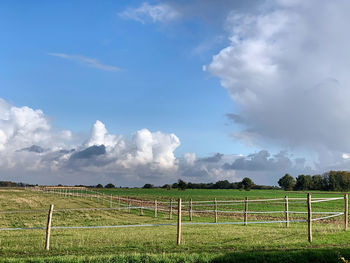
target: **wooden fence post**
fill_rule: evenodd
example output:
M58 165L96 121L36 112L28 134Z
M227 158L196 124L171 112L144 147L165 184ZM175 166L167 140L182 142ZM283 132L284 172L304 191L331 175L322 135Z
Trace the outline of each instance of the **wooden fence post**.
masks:
M308 216L308 221L307 219L308 225L308 240L311 244L312 240L312 215L311 198L311 193L308 193L307 196L307 200Z
M248 211L248 197L245 197L245 204L244 219L244 225L247 225Z
M192 215L193 217L192 212L192 198L190 198L189 211L189 218L191 222L192 220Z
M345 194L344 197L344 203L345 201L344 206L344 230L347 231L348 229L348 194Z
M217 201L215 196L214 201L214 207L215 219L215 223L219 222L218 221L217 205Z
M285 216L286 226L288 229L289 225L289 207L288 200L288 196L285 196Z
M120 210L120 196L118 194L118 210Z
M130 203L130 199L131 198L127 197L128 207L128 212L131 213Z
M141 200L140 205L140 215L143 215L143 200Z
M170 198L170 202L169 215L169 219L172 219L172 198Z
M177 230L177 245L180 245L181 243L181 211L182 213L181 209L182 207L181 198L179 198L178 201L178 213Z
M155 200L155 204L154 217L157 218L157 200Z
M110 196L110 208L112 208L112 193Z
M48 215L48 217L46 231L46 236L45 249L48 250L49 250L50 242L51 224L52 218L52 214L54 205L52 204L51 203Z

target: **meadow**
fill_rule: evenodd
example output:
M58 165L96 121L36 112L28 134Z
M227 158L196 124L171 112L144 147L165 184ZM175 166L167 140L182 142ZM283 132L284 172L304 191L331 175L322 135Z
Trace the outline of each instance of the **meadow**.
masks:
M291 223L287 229L284 223L278 223L238 225L182 225L182 245L176 245L176 225L151 227L73 229L52 229L50 251L44 251L45 229L29 230L0 230L0 262L32 261L45 262L235 262L304 262L342 262L341 257L350 258L350 233L343 230L343 216L314 222L313 230L314 241L310 244L307 240L307 223ZM171 198L176 199L180 197L186 202L191 198L195 200L210 200L216 198L220 200L241 200L247 196L249 200L256 199L282 198L286 195L291 198L304 198L306 193L288 193L277 190L254 190L250 191L228 190L209 190L189 189L184 191L160 189L93 189L104 194L105 201L103 205L101 198L67 197L57 194L39 192L20 189L0 189L0 228L20 228L45 227L49 205L54 204L52 226L102 226L176 223L176 214L170 219L167 211L159 211L156 219L153 211L145 209L140 216L140 209L122 210L114 209L117 205L112 202L112 210L108 197L112 194L114 199L118 196L131 197L135 199L167 201ZM328 202L313 203L313 211L343 211L344 201L340 199ZM284 202L249 203L250 210L272 211L284 209ZM193 222L213 222L213 214L209 213L194 213ZM241 214L230 216L219 213L219 222L243 221ZM305 211L306 205L304 201L290 203L291 210ZM344 193L329 193L313 192L312 197L327 197L342 196ZM249 215L250 220L266 219L266 215L253 215ZM183 223L189 222L187 208L184 208ZM283 219L283 214L271 214L268 218ZM104 208L104 210L87 210L90 208ZM294 216L294 218L304 218L304 214ZM236 209L242 209L242 204L238 204ZM224 205L222 209L227 209L229 205ZM68 208L77 210L63 210ZM26 211L20 213L15 211Z

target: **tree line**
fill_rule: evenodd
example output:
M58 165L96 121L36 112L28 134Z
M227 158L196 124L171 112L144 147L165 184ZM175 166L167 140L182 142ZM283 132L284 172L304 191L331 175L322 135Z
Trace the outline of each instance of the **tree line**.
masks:
M171 189L185 190L186 189L239 189L243 190L243 189L248 191L252 189L279 189L278 187L261 185L256 185L250 178L246 177L241 181L239 182L230 182L227 180L220 180L214 183L196 183L188 182L188 183L180 179L176 183L170 184L166 184L162 186L155 186L149 183L144 185L143 188L147 189L154 188L162 188L170 190Z
M18 183L19 182L4 181L0 181L0 187L18 187L33 186L33 185L28 184L20 182Z
M285 190L312 190L335 191L350 191L350 171L330 171L322 175L305 175L303 174L299 175L295 178L287 174L279 179L278 184Z

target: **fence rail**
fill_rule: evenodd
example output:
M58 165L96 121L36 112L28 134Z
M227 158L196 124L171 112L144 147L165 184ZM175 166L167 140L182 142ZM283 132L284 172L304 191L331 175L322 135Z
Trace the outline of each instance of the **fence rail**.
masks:
M182 225L190 226L203 225L237 225L264 224L285 223L288 228L290 223L308 223L308 240L312 243L312 222L338 217L344 215L344 229L347 230L348 226L348 193L342 197L322 198L312 198L310 193L304 198L291 198L287 197L283 198L256 199L250 200L246 198L242 200L218 200L215 198L212 200L192 200L183 202L180 198L176 203L171 199L168 201L148 200L144 200L121 196L106 195L97 191L89 189L59 188L54 187L50 188L39 188L27 189L41 192L47 194L55 194L65 198L70 197L78 197L93 200L103 204L107 203L108 207L65 208L57 209L53 209L53 205L50 206L47 223L47 227L0 228L0 231L29 230L42 230L46 229L46 236L45 249L49 250L50 238L50 233L52 229L89 229L112 228L149 227L177 226L177 244L181 244L181 239ZM132 209L140 211L141 216L145 210L154 212L154 217L157 218L159 212L169 213L169 219L171 219L173 213L177 215L177 223L139 224L92 226L51 226L51 220L54 213L75 211L104 210L114 210L131 212ZM312 204L315 203L334 201L344 199L344 211L312 211ZM274 211L249 211L249 204L260 204L264 202L267 204L284 204L285 209ZM214 214L214 222L186 222L182 222L182 214L187 212L191 221L194 214ZM249 215L257 215L278 214L282 214L285 220L249 220ZM228 215L231 214L243 214L243 221L238 221L218 222L219 215ZM0 214L15 213L45 213L49 210L10 210L6 211L0 211ZM302 202L306 205L308 211L289 211L289 204L301 204ZM226 208L232 205L244 205L244 210L227 210ZM291 214L307 215L307 219L289 219ZM207 207L211 209L196 210L195 207ZM320 216L313 219L312 214ZM218 208L224 207L225 210Z

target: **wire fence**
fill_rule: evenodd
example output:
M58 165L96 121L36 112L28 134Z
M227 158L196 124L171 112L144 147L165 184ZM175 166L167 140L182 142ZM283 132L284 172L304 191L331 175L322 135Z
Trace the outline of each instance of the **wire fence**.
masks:
M191 200L182 202L181 198L175 202L172 200L167 201L145 200L121 196L106 195L103 193L90 189L54 188L27 188L28 190L40 192L46 194L54 194L63 198L76 197L95 201L110 207L90 207L53 209L53 204L50 208L46 227L6 227L0 228L0 231L29 230L42 230L46 229L46 249L48 249L51 229L89 229L112 228L150 227L173 226L177 226L177 243L181 244L181 226L210 225L237 225L260 224L285 224L288 228L290 223L308 223L308 240L312 242L312 222L334 218L344 215L344 229L348 230L348 196L346 193L343 197L321 198L311 198L311 194L308 194L306 198L279 198L257 199L249 200L247 198L240 200L198 200ZM52 213L80 211L94 211L110 211L131 212L131 210L139 210L142 216L144 210L154 213L154 217L158 217L158 213L168 214L171 220L173 215L177 215L177 223L137 224L100 225L92 226L51 226L51 221ZM344 199L344 204L343 211L312 211L312 204L334 201ZM182 222L182 216L187 213L190 221L192 221L194 215L207 217L214 214L214 222L186 222ZM48 210L40 209L38 210L16 210L0 211L1 214L42 213L47 213ZM283 204L284 210L257 211L248 209L249 205L261 209L262 204L264 205L263 209L270 205L274 206ZM237 221L228 221L218 222L218 216L222 217L243 215L243 220ZM288 210L290 205L296 205L303 209L303 211ZM242 210L232 209L240 205L242 206ZM254 216L248 220L248 215Z

